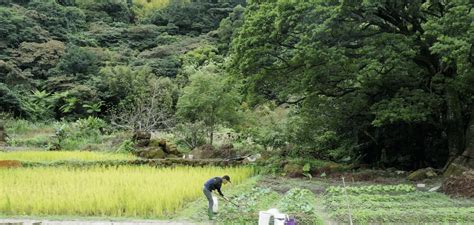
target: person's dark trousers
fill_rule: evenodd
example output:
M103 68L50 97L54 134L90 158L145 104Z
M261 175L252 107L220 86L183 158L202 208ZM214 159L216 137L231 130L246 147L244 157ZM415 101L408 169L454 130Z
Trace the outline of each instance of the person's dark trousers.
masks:
M212 220L213 212L213 203L214 205L213 201L211 191L209 191L205 186L203 189L203 192L207 199L209 204L208 207L208 215L210 220Z

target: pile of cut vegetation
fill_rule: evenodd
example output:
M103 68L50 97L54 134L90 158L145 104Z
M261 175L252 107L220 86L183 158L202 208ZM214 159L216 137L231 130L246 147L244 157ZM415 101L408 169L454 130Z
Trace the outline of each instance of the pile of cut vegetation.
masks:
M474 198L474 170L468 170L457 176L452 176L448 178L444 181L442 189L443 189L443 192L449 195L453 196L457 196L470 198Z

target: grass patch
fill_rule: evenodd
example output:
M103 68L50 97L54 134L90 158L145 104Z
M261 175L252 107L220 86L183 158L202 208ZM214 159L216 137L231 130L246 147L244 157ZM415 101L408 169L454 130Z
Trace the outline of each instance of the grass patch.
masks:
M145 166L140 167L134 166L121 166L117 167L106 167L78 168L60 167L56 168L48 167L32 168L0 169L0 211L6 215L52 216L56 215L77 216L122 217L149 218L161 218L171 215L181 208L186 202L194 200L202 195L202 185L210 177L226 174L230 175L234 183L238 184L253 174L253 169L245 167L234 168L202 167L197 168L193 167L157 168Z
M20 119L18 120L6 120L5 127L7 133L14 136L17 135L33 135L39 133L49 133L54 134L54 127L50 124L43 122L33 122L26 120Z
M79 119L73 122L62 121L40 122L32 122L25 120L7 120L5 126L8 137L7 142L9 146L19 149L33 149L31 148L47 149L51 148L65 150L90 150L117 149L123 139L129 138L127 133L117 132L111 133L107 129L107 124L101 119L93 117L87 117L89 118Z

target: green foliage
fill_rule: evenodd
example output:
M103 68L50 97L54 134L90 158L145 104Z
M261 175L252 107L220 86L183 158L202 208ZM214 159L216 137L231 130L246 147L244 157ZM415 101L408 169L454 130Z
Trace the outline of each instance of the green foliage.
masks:
M104 138L103 133L108 124L103 120L99 118L90 116L84 119L79 119L74 122L70 123L66 122L55 122L55 136L49 141L48 146L49 144L48 150L77 150L83 148L87 148L91 146L91 144L98 144L102 142Z
M78 128L78 134L81 136L99 136L99 135L102 130L106 128L107 124L105 121L99 118L90 116L85 119L79 119L72 125Z
M155 0L151 1L111 0L44 0L30 0L26 1L14 0L1 3L0 9L0 36L4 37L0 43L0 102L4 103L0 111L13 113L15 116L30 117L36 120L64 118L70 120L76 120L90 115L104 117L116 112L149 103L156 100L167 112L167 117L172 118L176 109L178 91L173 79L156 78L163 76L173 78L180 74L183 63L202 66L212 61L224 62L208 36L192 37L217 27L221 19L227 16L229 7L235 5L234 1L213 3ZM44 91L48 97L38 98L28 92L36 89ZM162 92L170 91L157 99L149 97L157 92L156 88L163 88ZM155 22L154 15L166 14L166 23ZM178 33L194 33L189 36L172 35ZM174 126L174 121L170 120L168 127ZM162 123L153 129L164 128Z
M95 114L100 112L101 111L101 107L103 104L103 102L102 101L98 102L89 104L84 104L83 106L87 111L88 114Z
M254 142L261 145L265 148L271 147L272 148L280 148L286 145L290 139L290 121L289 114L292 110L280 107L277 107L271 102L269 103L260 105L253 110L247 110L245 113L245 121L242 127L243 133L252 138Z
M194 66L198 67L203 66L210 63L222 63L224 59L220 56L217 48L211 45L203 45L193 50L188 52L182 57L184 67L185 66Z
M239 95L235 88L226 77L220 74L221 72L215 65L211 64L196 71L189 78L190 82L189 85L183 88L182 93L177 103L177 116L180 121L194 123L203 122L206 127L210 142L212 145L213 135L217 125L235 124L238 114Z
M348 204L351 209L352 217L354 222L363 224L370 223L389 223L403 221L406 223L437 223L441 222L446 223L472 223L474 220L472 213L474 209L473 201L460 199L452 199L445 195L440 193L430 192L422 192L418 191L411 185L377 185L354 187L347 187L348 196L344 196L344 191L342 187L328 187L325 197L324 203L332 218L342 222L348 222Z
M206 142L206 128L203 122L202 121L198 122L193 122L195 123L187 122L177 123L174 129L174 133L178 136L178 144L187 146L189 149L193 149L200 146L204 145Z
M152 129L171 129L176 125L175 116L180 124L175 130L182 144L191 147L201 144L207 138L212 142L213 134L218 127L231 127L241 134L238 146L256 151L275 149L284 156L313 157L337 161L381 162L387 166L411 166L425 163L441 167L448 157L462 152L474 97L473 51L472 3L467 0L439 1L299 1L255 1L231 0L220 1L158 0L7 0L0 5L0 97L1 111L32 120L64 119L73 120L94 116L112 119L112 114L139 115L146 120L122 118L120 125L129 120L132 127L148 127ZM159 115L159 122L147 123L158 117L143 116L148 109L148 115ZM85 137L70 146L86 143ZM29 94L33 90L42 90L35 94Z
M104 91L108 102L114 105L119 105L119 107L126 107L131 104L137 99L143 98L148 89L148 82L151 77L150 69L146 68L137 69L135 70L126 66L115 66L113 67L105 67L100 70L100 75L102 76L104 84L106 89L102 91Z
M61 58L64 54L65 50L65 44L62 42L54 40L49 41L44 43L26 42L21 43L17 50L15 50L15 54L14 61L16 66L33 75L32 78L35 79L39 79L43 80L48 78L52 74L48 71L53 68L57 65Z
M242 206L239 208L233 205L227 204L226 205L219 214L218 221L224 223L229 223L246 224L255 222L255 218L260 210L267 210L273 206L280 196L269 188L254 187L250 190L248 190L231 199L236 204Z
M66 74L75 76L79 79L84 79L89 76L98 72L99 68L98 66L99 64L97 56L89 50L85 48L74 46L72 46L67 49L66 54L62 57L60 62L58 65L58 69L62 72Z
M401 184L399 185L373 185L369 186L353 187L349 187L345 188L345 191L349 194L369 194L373 193L398 194L408 193L416 191L416 188L411 185ZM339 195L344 193L344 188L342 187L331 187L326 190L328 194Z
M309 178L311 179L312 177L311 172L310 174L311 170L311 165L310 163L306 163L303 167L303 175L304 175Z
M316 199L313 193L307 189L293 188L288 191L283 198L279 201L278 208L280 211L285 213L291 216L293 216L297 219L298 223L305 224L322 224L321 218L318 217L315 212L316 211L315 206Z
M176 76L178 73L182 64L178 57L174 56L170 56L161 58L153 59L140 59L136 61L135 60L136 65L145 65L150 68L153 73L159 76L164 76L172 78Z
M124 152L129 153L134 152L135 149L134 146L135 145L133 141L129 139L125 140L124 140L119 147L118 146L117 152Z
M244 2L234 1L210 3L205 1L191 1L187 0L179 1L170 1L169 6L158 10L148 10L145 16L142 9L137 12L143 16L142 20L159 26L167 27L167 32L171 34L175 32L179 34L197 35L209 32L217 28L221 20L228 16L232 9L239 4L244 4Z
M50 136L52 136L54 131L50 123L40 122L32 122L27 120L21 119L7 118L5 121L5 128L8 135L7 142L8 146L19 147L27 147L28 149L45 148L50 140Z
M168 6L170 2L170 0L134 0L133 3L134 3L133 10L137 15L138 18L141 19L145 18L147 16L151 13L164 8ZM162 24L154 20L152 17L151 21L153 21L153 24ZM155 17L160 14L155 13L151 15Z
M30 16L32 18L46 30L48 31L52 38L59 40L67 40L67 35L70 33L79 31L85 27L85 15L80 9L73 7L64 7L59 4L54 0L33 0L28 4L28 8L34 10Z
M65 129L66 128L66 124L61 124L57 123L55 127L55 135L49 143L47 149L50 150L59 151L57 150L62 150L64 147L63 143L67 136Z
M258 216L258 211L265 211L271 208L276 208L281 212L296 218L300 224L322 224L321 220L315 213L315 202L316 200L314 194L305 189L294 188L285 193L283 198L277 193L268 188L256 187L251 188L253 189L247 190L232 198L231 200L242 207L238 208L230 204L226 204L219 213L217 220L222 223L249 224L253 223Z
M53 108L54 108L57 101L58 100L57 95L54 95L43 90L43 91L36 90L27 95L22 97L21 106L23 110L27 113L28 117L34 121L49 120L53 118L54 114Z
M129 42L129 46L134 49L137 49L141 51L145 49L148 49L156 46L157 42L156 41L157 37L161 34L157 26L150 24L146 24L148 25L139 25L128 28L125 35L125 39Z
M43 129L47 126L44 122L33 122L23 119L13 119L11 118L6 120L5 126L6 132L13 135L18 134L24 134L32 130L36 132L36 129Z
M219 39L219 43L218 47L220 51L226 52L228 51L234 35L238 33L238 28L240 28L244 22L244 14L245 8L240 5L237 5L229 15L227 18L222 19L217 30L217 34Z
M87 17L87 21L105 21L110 23L115 22L120 22L127 23L131 22L132 18L132 13L128 5L127 0L77 0L76 3L80 8L84 9Z
M472 80L466 77L472 77L472 48L472 27L470 22L472 3L464 0L447 2L431 1L417 1L403 2L381 1L345 2L312 0L308 1L282 1L254 2L248 6L244 15L245 21L234 36L229 64L234 74L246 80L247 101L253 105L269 99L282 103L296 103L301 106L294 143L302 143L302 153L311 152L315 155L329 155L341 159L349 156L353 161L363 155L363 160L370 162L382 160L382 149L387 149L387 159L394 165L399 165L401 156L409 155L416 161L429 161L435 158L442 161L442 157L429 157L421 149L431 149L435 152L444 152L447 144L457 142L456 147L450 146L451 151L462 148L463 141L457 141L464 131L453 127L466 127L468 122L459 115L469 115L472 102ZM446 127L451 127L443 143L433 140L442 140ZM438 118L449 118L449 113L456 116L447 123ZM404 130L404 135L400 135L399 130ZM325 135L329 138L320 140Z
M7 85L0 83L0 105L2 105L2 109L1 111L5 112L9 112L17 116L22 112L21 107L21 101L19 97L16 93L9 89Z
M36 22L22 13L21 8L9 8L0 6L0 24L2 24L0 31L0 36L2 37L2 41L0 46L3 48L8 47L14 47L19 46L20 42L27 41L43 40L46 38L41 36L41 34L44 34L40 27L36 26Z
M439 97L430 95L422 90L412 90L400 89L396 97L389 100L383 100L373 105L373 110L376 118L372 122L373 125L379 127L388 124L404 122L413 122L418 123L427 122L432 114L432 112L439 108L441 100Z
M81 34L85 37L75 36L80 40L74 40L74 42L80 42L76 44L94 46L98 45L105 47L109 47L117 45L125 41L126 27L122 24L115 24L111 25L101 21L91 23L88 31ZM84 39L89 39L89 41L85 41Z

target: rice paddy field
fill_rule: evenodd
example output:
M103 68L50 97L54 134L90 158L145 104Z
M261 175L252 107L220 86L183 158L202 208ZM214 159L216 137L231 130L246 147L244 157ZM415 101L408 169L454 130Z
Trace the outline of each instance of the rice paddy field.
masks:
M238 184L249 177L253 175L253 169L248 167L229 168L209 167L187 167L157 168L146 166L129 166L107 167L96 166L87 168L53 167L18 168L0 169L0 214L7 215L50 216L54 215L69 216L127 217L146 218L163 218L173 214L187 203L193 201L202 196L202 187L204 182L211 177L227 174L231 176L233 185Z
M117 160L132 160L137 158L131 154L119 153L100 152L78 151L25 151L3 152L0 151L0 160L15 160L31 162L38 162L61 161L67 160L76 161L94 161Z
M372 185L356 187L349 187L346 189L347 197L341 187L329 187L324 198L324 204L331 218L341 223L349 223L349 214L351 214L352 220L357 224L384 224L388 223L419 224L474 224L474 201L466 199L459 199L451 198L441 193L423 191L419 191L412 185Z
M73 162L124 160L136 159L132 154L79 151L17 151L15 152L0 152L0 163L4 160L18 160L24 162L39 162L44 163L62 161L67 162L61 165L14 167L0 167L0 218L19 217L26 216L46 218L57 216L63 218L118 218L188 220L196 222L208 222L205 214L207 203L202 193L203 183L211 177L227 174L232 177L232 184L224 186L223 192L239 205L246 206L239 208L225 202L220 202L220 212L215 220L220 224L255 224L259 211L276 208L296 217L300 224L349 224L349 213L354 224L474 224L474 201L470 199L453 198L438 192L420 191L412 184L379 185L360 183L353 184L345 189L326 179L293 179L256 176L253 167L199 167L177 166L159 168L147 165L116 165L94 164L87 166L73 166Z

